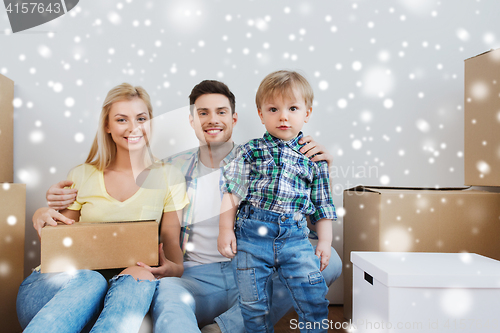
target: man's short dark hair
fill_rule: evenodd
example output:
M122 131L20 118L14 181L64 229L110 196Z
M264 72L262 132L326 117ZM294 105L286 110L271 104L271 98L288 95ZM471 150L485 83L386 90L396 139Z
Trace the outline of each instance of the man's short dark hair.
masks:
M192 90L190 96L189 94L190 105L193 106L197 98L203 95L208 94L221 94L227 97L229 101L231 109L231 113L234 114L235 112L235 97L233 93L229 89L227 85L219 81L213 80L204 80L195 86ZM191 115L193 112L193 107L190 107Z

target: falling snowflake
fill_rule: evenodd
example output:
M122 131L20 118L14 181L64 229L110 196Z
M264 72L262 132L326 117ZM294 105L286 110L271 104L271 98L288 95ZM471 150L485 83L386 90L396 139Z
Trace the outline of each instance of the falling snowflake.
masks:
M74 137L75 141L78 143L79 143L83 142L85 137L84 136L82 133L76 133Z

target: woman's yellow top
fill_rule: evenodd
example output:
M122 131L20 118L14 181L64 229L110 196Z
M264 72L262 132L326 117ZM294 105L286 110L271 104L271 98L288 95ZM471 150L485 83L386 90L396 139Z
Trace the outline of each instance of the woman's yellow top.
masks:
M126 200L122 202L110 196L105 188L103 173L90 164L81 164L70 171L67 179L73 181L71 188L78 189L76 201L67 208L71 210L80 210L80 222L110 222L144 220L155 220L160 223L163 212L180 210L189 203L186 193L185 177L176 168L169 164L163 164L151 169L145 180L136 193Z

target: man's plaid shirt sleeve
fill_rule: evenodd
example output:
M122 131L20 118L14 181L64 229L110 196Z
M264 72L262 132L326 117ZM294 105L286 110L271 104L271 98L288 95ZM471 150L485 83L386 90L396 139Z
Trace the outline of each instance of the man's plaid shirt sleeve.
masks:
M224 167L223 175L224 179L223 178L224 182L222 186L222 192L235 194L239 199L243 199L246 197L248 186L250 171L250 165L249 163L250 157L244 146L240 146L237 150L234 159Z
M318 171L315 175L311 188L311 201L317 210L310 217L311 223L315 224L315 223L321 219L328 219L335 220L337 219L336 212L331 195L331 189L330 185L328 167L328 163L324 161L317 162Z

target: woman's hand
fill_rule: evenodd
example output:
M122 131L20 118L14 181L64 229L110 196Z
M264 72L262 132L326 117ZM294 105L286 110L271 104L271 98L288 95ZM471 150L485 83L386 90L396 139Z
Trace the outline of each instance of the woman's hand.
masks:
M303 144L306 143L306 145L301 148L299 151L309 158L314 162L324 160L328 163L329 167L331 167L333 162L333 156L327 151L325 147L317 142L310 136L305 136L300 139L299 144ZM311 156L315 156L312 159Z
M65 180L53 185L49 189L46 194L46 198L48 207L57 210L61 210L66 208L70 206L76 199L77 193L77 189L65 189L73 184L73 182L68 180Z
M46 225L57 226L57 220L66 224L72 224L76 221L67 217L62 214L51 208L46 207L42 207L37 210L34 214L32 219L34 228L37 232L40 239L41 239L41 234L42 228L46 226Z
M166 258L163 248L163 243L160 243L159 248L159 267L151 267L141 262L138 262L137 265L144 268L150 272L158 279L165 277L170 277L174 276L181 277L183 272L183 267L179 267L179 265L170 260Z

